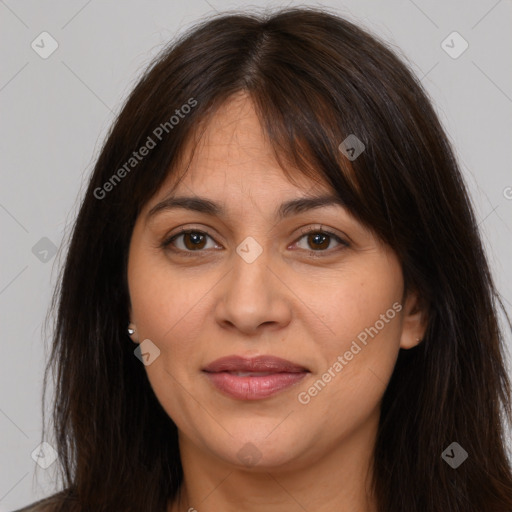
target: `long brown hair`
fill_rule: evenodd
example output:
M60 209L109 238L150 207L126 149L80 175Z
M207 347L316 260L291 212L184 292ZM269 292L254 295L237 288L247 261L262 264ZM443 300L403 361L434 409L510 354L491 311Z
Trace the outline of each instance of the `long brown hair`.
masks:
M172 170L199 125L232 95L243 90L250 95L283 170L292 176L292 169L329 184L355 216L392 247L400 259L407 291L418 290L429 321L423 342L413 349L401 351L382 403L374 466L374 488L380 512L495 512L512 510L512 470L506 451L505 429L512 424L510 383L505 370L503 334L497 320L498 307L506 313L493 282L459 166L426 92L407 66L385 44L352 23L321 9L295 8L264 15L223 14L200 23L167 48L147 69L114 123L95 166L73 230L62 278L53 300L57 315L51 354L44 380L52 369L56 381L53 420L63 491L55 500L67 511L162 511L175 496L183 479L175 425L160 405L127 336L129 298L126 279L127 251L136 216ZM364 152L349 165L339 146L352 133L366 146ZM455 441L468 453L468 458L455 470L441 455ZM127 163L150 137L156 145L134 165ZM176 109L195 103L175 124Z

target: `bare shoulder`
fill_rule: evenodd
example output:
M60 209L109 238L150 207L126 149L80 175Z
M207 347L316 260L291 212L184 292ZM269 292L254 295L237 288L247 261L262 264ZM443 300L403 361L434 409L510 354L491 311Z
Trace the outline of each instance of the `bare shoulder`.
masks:
M54 501L48 502L50 501L46 500L41 500L33 503L23 508L16 510L12 512L53 512L57 510L57 503Z
M41 501L35 502L23 508L16 510L12 512L53 512L55 509L55 505L51 505L46 502L42 500Z

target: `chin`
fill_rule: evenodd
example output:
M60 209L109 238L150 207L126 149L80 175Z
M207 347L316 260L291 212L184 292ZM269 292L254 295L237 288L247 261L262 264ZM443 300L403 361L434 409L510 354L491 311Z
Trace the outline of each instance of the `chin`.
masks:
M282 416L276 420L256 421L252 419L245 421L242 426L238 421L236 429L230 430L229 425L225 425L228 431L238 433L232 437L226 434L214 444L214 438L208 437L206 442L210 451L230 465L234 465L239 469L244 469L257 472L273 469L292 469L297 463L303 453L307 451L307 447L302 444L307 442L303 434L295 432L279 432L279 423L283 421Z

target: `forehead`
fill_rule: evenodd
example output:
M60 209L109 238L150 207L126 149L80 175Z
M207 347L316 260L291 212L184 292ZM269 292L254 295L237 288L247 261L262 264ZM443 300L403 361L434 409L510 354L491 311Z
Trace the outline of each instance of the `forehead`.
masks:
M362 225L347 206L343 193L334 189L318 169L310 167L308 175L291 164L285 165L289 160L280 152L278 162L274 147L263 127L261 121L250 97L242 93L232 97L219 106L211 116L203 119L188 138L174 167L169 172L161 187L145 205L139 219L147 225L160 217L159 213L182 211L194 212L208 215L237 224L256 222L261 215L273 224L288 218L325 207L330 207L330 212L371 235L371 228Z
M160 189L150 202L152 204L169 194L193 194L222 198L227 201L241 201L247 193L259 195L261 199L285 195L300 197L306 195L333 192L332 188L320 177L313 179L288 166L285 172L276 159L274 149L260 122L251 98L246 93L239 93L226 100L195 132L185 144L180 161L170 173Z

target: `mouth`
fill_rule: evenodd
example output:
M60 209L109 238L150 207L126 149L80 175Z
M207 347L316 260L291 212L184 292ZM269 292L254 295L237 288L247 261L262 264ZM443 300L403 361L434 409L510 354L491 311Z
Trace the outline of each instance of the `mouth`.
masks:
M287 389L301 381L310 371L302 366L283 359L272 356L261 356L253 358L244 358L240 356L229 356L214 361L202 370L216 389L225 395L238 400L258 400L272 396Z

